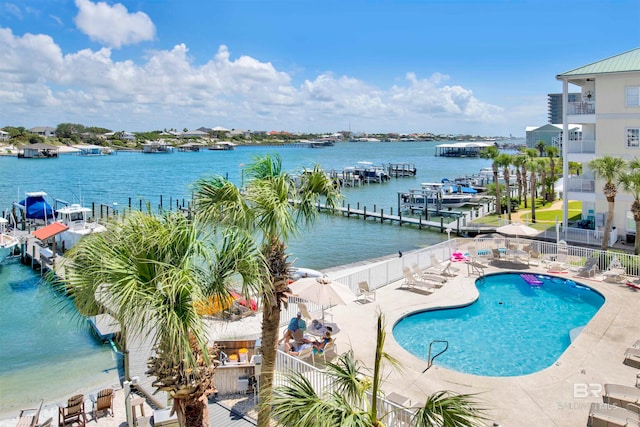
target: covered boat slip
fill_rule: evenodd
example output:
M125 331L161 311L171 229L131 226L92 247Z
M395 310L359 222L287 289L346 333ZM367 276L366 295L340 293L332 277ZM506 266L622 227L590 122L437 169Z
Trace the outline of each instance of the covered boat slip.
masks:
M440 144L435 147L435 156L442 157L479 157L481 152L488 147L493 145L493 144L482 142L457 142L459 143L445 144Z

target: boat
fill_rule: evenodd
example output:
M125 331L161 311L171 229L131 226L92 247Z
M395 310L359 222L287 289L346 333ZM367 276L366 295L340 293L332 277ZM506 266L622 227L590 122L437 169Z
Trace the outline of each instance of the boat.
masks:
M209 150L218 151L223 151L234 150L236 146L236 144L228 141L220 141L222 142L218 142L214 143L208 147Z
M87 216L92 210L86 207L83 207L79 204L73 204L63 207L57 210L58 221L65 225L69 228L56 236L57 243L65 250L72 248L81 238L89 234L107 231L105 226L96 222L88 221Z
M11 253L18 244L19 240L15 237L7 233L8 220L4 218L0 217L0 263Z
M461 193L453 193L444 189L444 184L440 183L422 183L420 189L413 189L406 193L400 193L400 201L402 205L410 209L425 209L430 205L434 205L437 209L448 208L459 208L469 204L473 203L474 195Z
M38 220L44 221L45 225L50 220L55 220L55 211L53 207L46 202L47 192L27 192L24 199L19 202L14 202L14 207L20 212L23 217L18 220L29 220L33 221Z

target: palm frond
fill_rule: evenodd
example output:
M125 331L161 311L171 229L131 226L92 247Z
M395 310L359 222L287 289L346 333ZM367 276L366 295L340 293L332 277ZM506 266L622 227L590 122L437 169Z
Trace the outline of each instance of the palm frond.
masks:
M440 391L429 396L423 407L418 410L412 420L412 424L417 427L470 427L482 425L482 421L486 420L484 413L484 409L478 407L475 399L475 395L469 394L456 394L446 391Z

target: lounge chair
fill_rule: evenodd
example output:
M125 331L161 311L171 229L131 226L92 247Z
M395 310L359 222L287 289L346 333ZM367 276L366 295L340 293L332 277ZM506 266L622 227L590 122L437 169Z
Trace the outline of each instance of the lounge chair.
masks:
M468 276L473 275L471 274L476 274L481 277L485 275L485 269L489 267L485 265L476 261L472 258L470 258L466 263L468 272Z
M612 283L627 283L626 269L622 267L615 267L617 268L612 268L604 272L603 271L603 275L604 281Z
M41 411L43 404L43 399L38 408L33 408L21 410L20 413L17 425L17 427L32 427L36 426L39 420L39 415Z
M632 348L628 348L625 352L625 357L623 363L626 365L631 366L636 368L640 368L640 349L631 347Z
M539 251L535 250L529 250L529 265L538 266L539 266L542 261L542 257Z
M439 283L444 283L448 281L447 277L439 275L429 273L429 271L424 271L426 272L421 271L417 264L413 263L411 268L416 278Z
M592 403L590 409L587 424L587 426L594 427L602 426L611 427L618 426L623 427L640 426L640 415L633 411L612 405L597 403Z
M403 269L405 280L401 287L410 290L416 290L423 293L431 294L435 288L442 286L441 284L435 283L428 283L428 282L416 279L409 269L406 265Z
M595 257L592 257L587 259L584 265L578 269L577 274L583 277L593 277L598 271L598 263L599 259Z
M114 394L113 389L109 388L98 391L98 395L91 395L90 398L93 403L92 413L93 415L93 419L97 420L99 412L110 412L112 417L114 417L113 402Z
M448 277L454 277L461 271L457 268L452 266L452 262L450 260L442 261L438 260L434 253L430 253L430 257L432 265L427 271L432 272Z
M634 387L615 384L605 384L604 387L605 392L602 397L604 403L626 408L628 404L632 404L637 405L640 400L640 389Z
M375 301L376 299L376 295L375 290L371 291L370 289L367 281L360 281L358 284L358 293L357 297L358 301L362 296L362 302Z
M78 423L79 425L86 426L86 415L85 410L84 397L81 393L68 399L66 406L58 405L58 426L65 426L69 424Z

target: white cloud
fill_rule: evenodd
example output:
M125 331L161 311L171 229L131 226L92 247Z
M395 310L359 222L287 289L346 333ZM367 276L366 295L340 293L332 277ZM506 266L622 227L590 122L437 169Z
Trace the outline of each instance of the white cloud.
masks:
M178 44L171 49L148 52L144 62L138 63L131 60L114 61L110 47L97 50L84 49L65 55L50 36L27 34L18 37L8 29L0 29L0 97L3 101L3 125L26 126L45 125L54 126L64 121L120 129L140 131L172 127L189 129L222 124L231 128L325 132L346 129L352 121L354 130L407 132L414 131L465 132L479 133L503 125L506 121L504 109L477 99L470 90L459 85L448 85L449 77L438 73L423 79L409 72L402 83L385 88L374 86L352 76L336 76L329 71L296 85L289 73L276 69L273 64L244 55L233 60L227 46L222 45L208 62L196 66L185 44ZM76 0L80 4L88 0Z
M102 43L109 47L118 48L124 45L135 44L142 41L153 40L156 31L153 23L147 14L141 12L129 13L126 7L119 3L111 6L104 2L93 3L89 0L74 0L79 10L75 22L78 28L92 39Z

